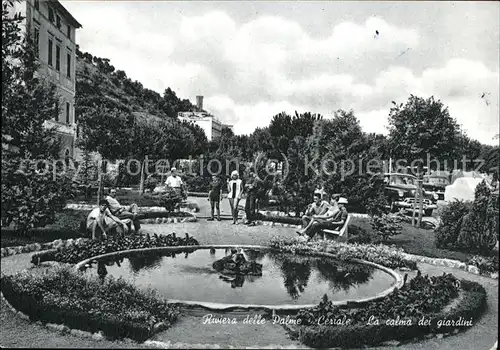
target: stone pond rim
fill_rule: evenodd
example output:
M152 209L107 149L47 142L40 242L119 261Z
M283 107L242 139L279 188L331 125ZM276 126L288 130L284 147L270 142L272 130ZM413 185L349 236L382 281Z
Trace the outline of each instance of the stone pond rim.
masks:
M264 310L267 311L285 311L294 312L306 308L312 308L317 306L317 304L282 304L278 305L219 303L198 301L167 299L168 303L191 308L199 308L214 311ZM75 271L80 271L84 268L86 264L99 259L127 255L131 253L150 252L167 252L183 250L218 249L234 248L251 249L265 251L281 252L280 250L272 247L256 245L236 245L207 245L185 246L175 246L134 249L104 254L89 258L77 263L74 267ZM378 269L390 275L394 280L393 284L385 290L371 297L353 300L331 301L334 306L347 306L358 307L368 302L375 301L381 299L403 286L404 282L401 275L394 270L378 264L359 259L352 259L347 262L362 264ZM297 255L311 257L325 257L337 260L335 256L331 254L322 252L316 252L313 254L295 254Z

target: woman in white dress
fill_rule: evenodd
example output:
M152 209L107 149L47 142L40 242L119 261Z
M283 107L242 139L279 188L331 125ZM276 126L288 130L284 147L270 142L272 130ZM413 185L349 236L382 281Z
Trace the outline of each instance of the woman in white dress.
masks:
M238 219L238 208L239 202L241 198L243 190L243 186L242 181L239 177L238 171L234 170L231 174L231 178L228 182L228 198L231 209L233 220L232 224L236 224Z

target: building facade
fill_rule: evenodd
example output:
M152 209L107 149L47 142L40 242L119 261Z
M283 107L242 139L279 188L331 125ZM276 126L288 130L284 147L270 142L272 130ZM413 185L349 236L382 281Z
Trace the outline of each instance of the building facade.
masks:
M16 4L15 12L19 12L25 17L24 30L31 32L38 51L38 58L40 67L38 73L55 83L60 99L60 112L56 119L45 122L48 127L55 126L61 142L61 157L75 157L75 145L77 134L75 110L76 76L76 29L81 28L81 25L58 0L47 1L33 0L26 0Z
M208 140L211 141L221 136L222 128L222 123L216 118L208 113L204 112L179 112L178 115L179 120L188 122L193 123L199 126L203 129Z
M196 100L198 112L179 112L178 117L180 121L185 121L190 123L194 123L203 129L208 140L211 141L220 137L222 133L222 129L225 127L228 127L232 129L232 125L227 125L220 122L217 118L203 110L203 96L196 96Z

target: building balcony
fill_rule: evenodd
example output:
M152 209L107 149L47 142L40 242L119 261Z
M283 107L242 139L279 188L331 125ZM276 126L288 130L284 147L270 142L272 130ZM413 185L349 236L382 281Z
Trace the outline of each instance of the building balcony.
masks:
M67 124L59 122L52 120L48 120L44 122L44 126L48 128L53 127L55 127L57 132L58 132L74 136L75 134L76 136L76 124Z

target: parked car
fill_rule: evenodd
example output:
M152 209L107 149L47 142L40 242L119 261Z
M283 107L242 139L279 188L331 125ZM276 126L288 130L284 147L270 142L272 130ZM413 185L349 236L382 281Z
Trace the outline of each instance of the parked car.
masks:
M406 209L411 209L415 200L415 196L417 191L417 178L413 175L402 173L389 173L384 175L385 188L384 193L388 201L391 211L394 212L400 210L401 208ZM438 195L435 193L430 193L423 189L423 209L426 216L431 216L434 209L437 209L437 205Z
M450 182L447 176L439 175L425 175L423 179L423 187L425 191L433 194L437 194L439 200L444 200L444 195L446 186L450 185Z

